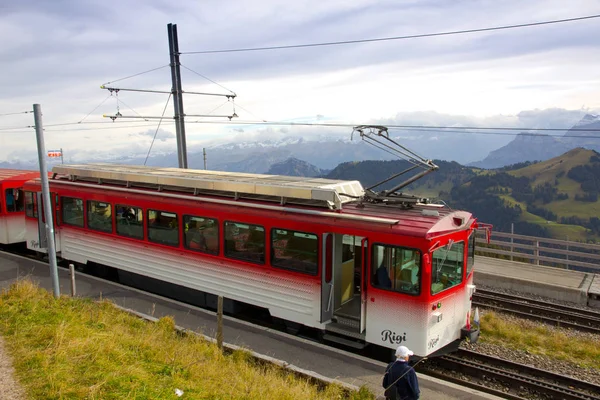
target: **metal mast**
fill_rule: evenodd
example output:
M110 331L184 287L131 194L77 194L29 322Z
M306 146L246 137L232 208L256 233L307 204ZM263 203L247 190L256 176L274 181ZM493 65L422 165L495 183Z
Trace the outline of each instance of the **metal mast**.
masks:
M47 249L54 296L59 298L60 294L60 289L57 265L55 241L54 223L53 218L53 208L54 202L50 195L46 159L46 155L41 107L39 104L34 104L33 107L36 135L41 180L42 192L42 196L38 198L38 205L39 221L42 221L41 216L43 212L45 216L45 232L47 240ZM40 199L43 206L43 211L40 206Z
M169 23L168 26L168 32L170 56L170 61L172 81L172 88L171 92L173 97L174 108L178 156L178 167L188 169L187 158L186 137L185 132L184 116L181 79L179 55L180 56L178 43L177 28L176 24Z

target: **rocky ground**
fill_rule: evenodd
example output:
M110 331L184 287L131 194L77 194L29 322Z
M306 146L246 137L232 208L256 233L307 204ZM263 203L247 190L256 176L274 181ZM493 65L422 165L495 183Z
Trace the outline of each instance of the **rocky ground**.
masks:
M565 375L600 385L600 359L596 368L586 368L569 361L564 361L542 355L532 354L524 350L513 349L498 345L482 343L464 345L467 349L516 362L527 364L538 368ZM517 295L538 300L542 300L550 303L561 304L600 312L597 308L592 308L583 306L576 304L567 303L530 294L495 288L488 288L481 286L477 286L485 289ZM576 340L587 338L600 344L600 335L592 333L583 332L571 329L556 327L548 325L548 329L559 331ZM503 314L502 319L511 320L517 323L523 327L534 327L539 326L540 322L526 320L510 315ZM480 310L483 316L484 310Z

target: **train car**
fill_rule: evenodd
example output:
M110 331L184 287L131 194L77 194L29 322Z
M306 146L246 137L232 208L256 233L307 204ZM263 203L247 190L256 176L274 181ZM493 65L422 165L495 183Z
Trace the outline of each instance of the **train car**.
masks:
M472 294L475 290L473 272L476 221L469 212L452 210L443 205L429 204L413 199L377 202L370 201L359 181L350 181L123 165L91 164L87 165L62 165L54 167L49 189L58 199L56 210L57 250L62 258L83 265L106 266L134 279L148 278L200 296L220 295L230 300L267 309L272 316L288 322L318 329L324 339L358 347L373 344L392 349L403 343L421 357L451 349L466 333L476 340L476 334L468 328ZM38 218L28 212L27 218L34 250L40 250ZM26 184L26 198L34 202L40 189L39 180ZM37 209L33 203L28 208Z
M39 172L23 170L5 169L0 169L0 245L7 245L25 242L25 232L26 232L24 215L25 211L23 186L26 181L39 177Z

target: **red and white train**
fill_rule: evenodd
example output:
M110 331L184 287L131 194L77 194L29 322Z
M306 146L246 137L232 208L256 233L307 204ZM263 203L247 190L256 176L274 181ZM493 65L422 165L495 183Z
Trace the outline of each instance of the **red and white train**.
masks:
M78 264L109 267L125 279L141 280L148 279L208 300L215 295L268 310L273 317L321 330L325 339L352 345L373 344L389 348L404 344L422 357L452 349L470 330L471 297L474 291L473 274L476 221L469 212L451 210L444 205L424 204L415 199L370 200L359 182L311 178L100 164L85 165L62 165L54 167L50 187L55 213L56 248L61 258ZM37 179L25 183L17 198L24 199L27 247L44 252L43 219L39 214L41 182Z

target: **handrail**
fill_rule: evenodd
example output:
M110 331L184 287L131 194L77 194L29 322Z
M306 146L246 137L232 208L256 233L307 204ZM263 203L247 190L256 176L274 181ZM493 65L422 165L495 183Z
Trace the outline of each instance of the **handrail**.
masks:
M578 247L596 250L600 250L600 245L598 244L582 243L578 242L559 239L543 238L539 237L522 235L518 234L514 234L503 232L494 231L492 234L493 236L523 240L526 240L543 242L562 245L567 245L574 247Z
M600 273L600 245L545 238L500 232L492 232L493 240L484 239L484 231L479 231L476 240L478 253L483 253L495 256L509 256L511 261L515 260L540 265L540 261L545 263L541 265L570 269L574 267L596 270Z

